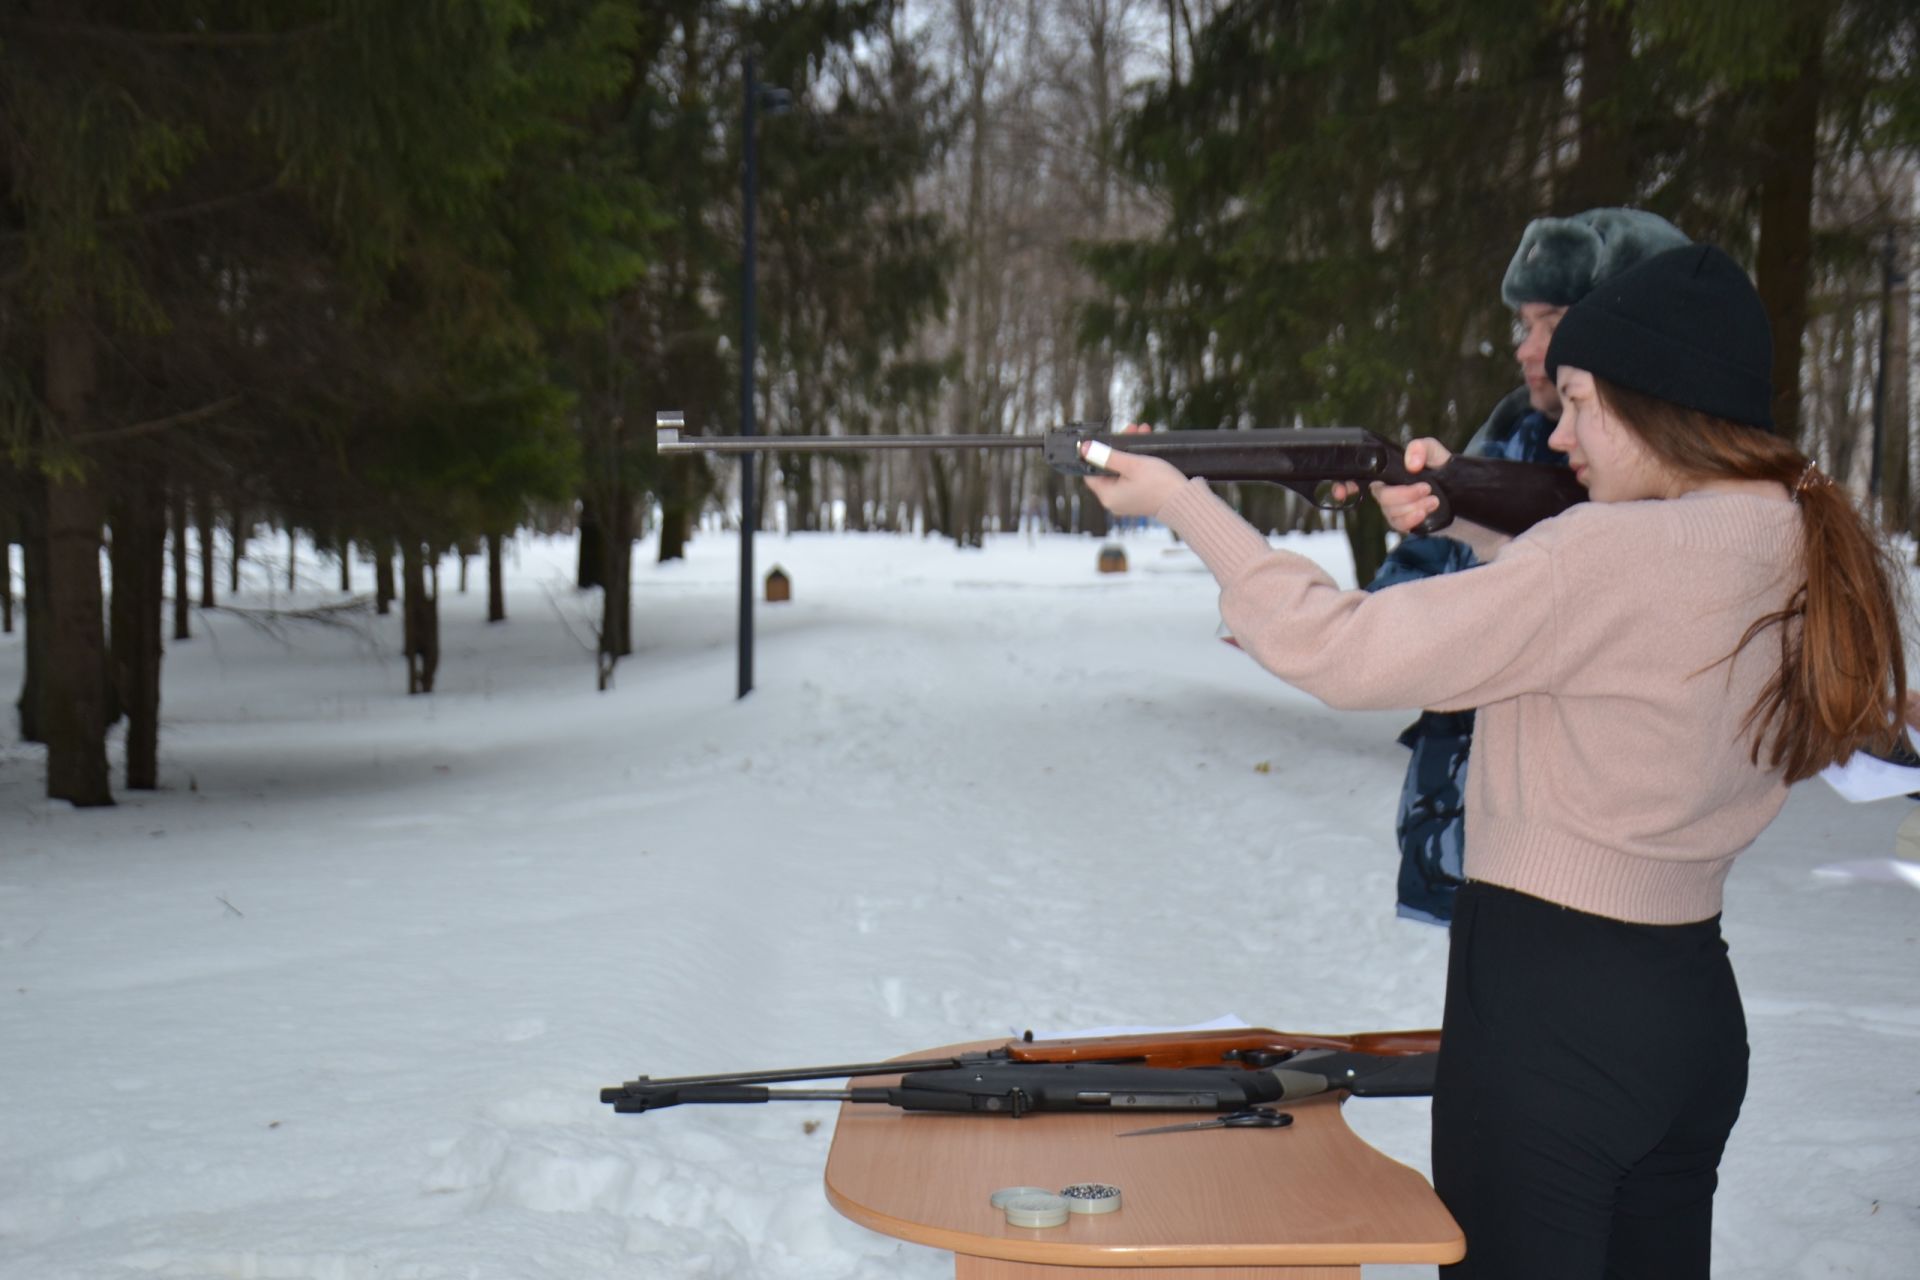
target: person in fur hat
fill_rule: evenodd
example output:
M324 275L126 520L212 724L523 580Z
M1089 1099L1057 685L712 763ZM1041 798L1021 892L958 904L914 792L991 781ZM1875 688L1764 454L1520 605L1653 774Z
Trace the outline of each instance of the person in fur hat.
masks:
M1632 208L1596 208L1567 217L1535 219L1526 229L1501 285L1501 297L1515 313L1515 354L1524 383L1499 402L1465 449L1471 455L1564 465L1565 458L1546 443L1562 414L1558 394L1544 367L1548 345L1564 312L1599 284L1658 252L1687 244L1688 238L1662 217ZM1475 715L1470 711L1426 712L1398 738L1411 752L1395 824L1402 859L1397 884L1398 914L1444 926L1451 919L1454 896L1461 881L1465 776ZM1367 588L1371 591L1466 568L1479 562L1472 548L1449 536L1404 537Z

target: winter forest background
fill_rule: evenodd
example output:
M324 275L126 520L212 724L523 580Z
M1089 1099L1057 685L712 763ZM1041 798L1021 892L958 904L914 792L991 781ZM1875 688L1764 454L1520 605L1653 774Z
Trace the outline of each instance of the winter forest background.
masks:
M27 629L19 736L47 745L47 795L87 806L111 802L107 726L126 718L125 788L154 786L162 653L236 585L246 555L304 534L336 558L343 608L402 601L409 693L434 689L441 566L487 555L497 615L500 540L515 531L580 530L579 586L601 591L601 671L632 651L631 556L680 557L703 509L737 517L734 469L654 455L654 413L680 408L694 431L732 431L740 414L742 77L747 55L792 109L760 111L757 420L769 434L1016 433L1071 421L1199 427L1342 424L1461 440L1515 378L1497 281L1527 219L1606 203L1647 206L1748 261L1776 320L1780 427L1878 505L1890 530L1911 526L1909 271L1914 252L1920 17L1905 0L1286 0L1225 5L1203 0L782 0L467 0L463 3L5 0L0 22L0 530L19 550L0 579L5 627ZM1021 452L827 459L763 454L755 504L791 529L911 530L969 546L1026 520L1103 534L1103 514ZM1318 529L1325 516L1274 489L1239 494L1247 514L1273 530ZM1342 517L1362 581L1385 549L1375 509Z
M1912 284L1920 254L1920 10L1908 0L275 0L0 0L0 688L0 1055L0 1277L611 1275L846 1280L952 1275L951 1259L872 1235L831 1214L818 1189L832 1109L716 1108L629 1125L596 1101L619 1076L858 1059L1015 1030L1218 1015L1313 1031L1437 1022L1446 934L1392 917L1399 713L1333 714L1214 641L1211 578L1160 530L1123 530L1026 451L761 455L754 492L764 557L792 571L795 602L763 609L762 691L731 700L740 464L655 454L655 413L681 409L691 433L733 433L741 418L744 67L757 71L757 427L782 435L1027 434L1069 422L1197 428L1346 425L1461 442L1517 379L1498 281L1529 218L1619 203L1653 209L1749 265L1776 321L1775 419L1916 553ZM1715 1256L1730 1277L1906 1276L1920 1247L1920 1125L1913 1104L1915 898L1885 856L1911 802L1853 805L1810 783L1735 871L1727 919L1749 1011L1755 1082L1723 1176ZM1388 544L1375 507L1328 515L1273 487L1230 493L1250 518L1348 583L1367 580ZM1424 1161L1426 1112L1412 1102L1348 1108L1354 1127L1397 1160ZM1132 558L1126 575L1094 574L1109 541Z

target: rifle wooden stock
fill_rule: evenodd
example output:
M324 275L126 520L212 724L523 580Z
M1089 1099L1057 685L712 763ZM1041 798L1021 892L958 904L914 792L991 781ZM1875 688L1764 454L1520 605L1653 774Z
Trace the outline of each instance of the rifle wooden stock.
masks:
M1408 1056L1439 1051L1440 1030L1403 1030L1341 1034L1321 1034L1238 1028L1206 1031L1155 1033L1049 1040L1010 1040L1003 1048L1013 1061L1042 1062L1136 1061L1142 1065L1160 1067L1239 1065L1252 1067L1271 1065L1294 1051L1320 1049L1385 1056Z
M784 453L855 454L872 451L946 449L1041 449L1050 467L1065 474L1102 475L1080 457L1080 445L1097 440L1118 451L1162 458L1186 475L1217 483L1241 482L1281 484L1320 506L1348 505L1327 502L1326 487L1338 482L1429 483L1441 506L1416 532L1433 534L1458 517L1513 536L1585 499L1585 491L1567 467L1454 455L1446 465L1412 474L1404 467L1404 448L1362 428L1325 428L1173 431L1141 433L1105 433L1074 427L1048 430L1040 435L681 437L678 414L660 414L656 446L662 456L702 452L719 454Z

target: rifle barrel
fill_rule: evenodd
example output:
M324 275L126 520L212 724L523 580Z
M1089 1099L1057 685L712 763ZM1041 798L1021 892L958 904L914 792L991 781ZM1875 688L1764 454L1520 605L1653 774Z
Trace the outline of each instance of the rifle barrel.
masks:
M892 450L972 448L989 449L1043 449L1044 437L1036 435L809 436L682 437L676 428L660 428L657 434L657 451L668 456L699 453L740 454L761 452L824 453Z
M983 1060L986 1055L977 1053L935 1058L834 1065L660 1078L640 1077L628 1084L647 1087L665 1087L775 1083L810 1080L847 1078L907 1072L926 1069L956 1068Z

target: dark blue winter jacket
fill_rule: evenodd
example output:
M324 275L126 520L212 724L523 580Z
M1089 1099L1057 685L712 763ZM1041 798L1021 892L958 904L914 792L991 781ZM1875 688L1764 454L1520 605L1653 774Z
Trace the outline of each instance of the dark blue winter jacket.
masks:
M1399 915L1443 925L1451 920L1454 895L1463 878L1465 776L1475 713L1425 711L1397 740L1412 751L1400 801L1396 829L1402 854L1397 893ZM1565 456L1546 447L1556 422L1532 408L1524 385L1501 401L1465 449L1470 455L1565 464ZM1405 537L1391 553L1366 589L1373 591L1407 581L1470 568L1478 562L1468 545L1445 536Z

